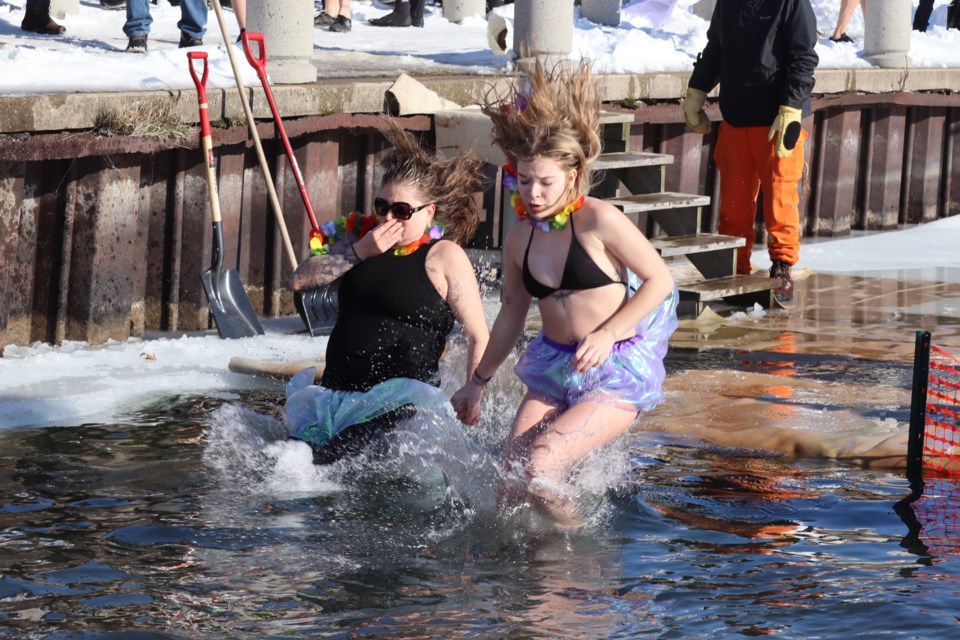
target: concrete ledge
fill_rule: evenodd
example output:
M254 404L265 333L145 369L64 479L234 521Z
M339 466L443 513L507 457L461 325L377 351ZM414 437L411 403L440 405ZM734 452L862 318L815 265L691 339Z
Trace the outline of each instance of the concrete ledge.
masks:
M92 129L98 110L122 107L135 100L172 100L185 122L197 122L198 114L195 92L186 90L170 92L44 94L23 96L0 96L0 133L41 132ZM383 113L384 97L395 78L328 79L301 85L277 85L272 87L280 112L285 119L306 116L361 113ZM943 93L949 87L960 87L960 69L907 68L903 69L827 69L816 72L816 95L855 93L931 92ZM685 90L689 72L607 75L602 78L604 101L679 100ZM418 80L442 97L462 105L476 104L488 92L503 89L504 77L458 76L418 77ZM243 117L243 110L235 88L208 90L211 119ZM260 87L247 87L256 117L269 120L272 114Z

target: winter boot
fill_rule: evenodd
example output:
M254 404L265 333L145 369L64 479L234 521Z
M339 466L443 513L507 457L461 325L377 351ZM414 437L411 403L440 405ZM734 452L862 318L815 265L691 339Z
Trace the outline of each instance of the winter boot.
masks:
M424 16L425 0L410 0L410 10L412 26L422 28L424 25Z
M54 21L50 15L50 0L41 0L35 4L27 4L25 15L21 23L21 30L47 35L59 35L64 33L66 29Z
M411 2L407 0L397 0L391 13L379 18L372 19L368 21L368 25L382 27L407 27L412 25L413 21L411 17ZM423 0L419 0L421 4L421 27L422 25L422 6Z
M773 260L769 272L769 276L780 281L778 286L774 290L774 295L778 303L786 303L792 301L793 297L794 284L791 273L791 265L779 260Z

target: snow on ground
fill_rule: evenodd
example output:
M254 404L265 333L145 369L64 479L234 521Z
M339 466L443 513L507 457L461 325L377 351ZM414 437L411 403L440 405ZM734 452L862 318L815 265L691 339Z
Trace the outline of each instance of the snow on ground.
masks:
M19 29L25 0L0 0L0 95L68 92L189 89L194 87L187 71L184 52L178 49L180 10L163 0L153 5L149 52L145 55L124 53L127 39L122 30L126 12L104 9L97 0L80 0L79 12L60 20L68 30L62 37L40 36ZM336 61L344 56L361 55L414 60L423 71L440 70L471 74L493 74L507 67L507 57L489 51L485 18L475 17L456 25L443 18L441 7L428 6L424 29L379 28L366 25L367 19L384 15L391 9L374 0L354 0L352 33L343 34L314 29L314 59L323 75L340 75ZM582 18L576 7L572 56L593 59L599 71L611 73L641 73L663 71L687 72L706 41L707 22L689 11L695 0L636 0L623 10L621 24L616 27L599 26ZM863 56L863 18L857 10L847 30L855 43L832 43L827 40L836 22L839 0L811 0L823 38L817 46L821 68L869 68ZM947 0L936 0L930 28L926 33L912 32L910 55L915 67L960 67L960 30L945 30ZM205 39L211 59L210 87L230 88L234 83L214 12L210 13ZM248 85L257 84L257 77L238 51L238 64ZM233 14L226 9L226 24L233 40L238 32ZM513 4L495 10L512 20ZM329 52L329 67L324 67L324 52Z

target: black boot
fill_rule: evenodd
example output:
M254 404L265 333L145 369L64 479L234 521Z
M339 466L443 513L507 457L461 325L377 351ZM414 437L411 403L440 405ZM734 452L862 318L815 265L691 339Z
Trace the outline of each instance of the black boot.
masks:
M21 24L21 30L47 35L59 35L64 33L66 29L54 21L51 17L49 12L50 8L50 0L42 0L34 5L27 5L25 15Z
M411 2L406 0L397 0L394 7L393 11L385 16L369 20L368 24L372 26L387 27L407 27L412 25L413 21L411 17ZM422 6L423 0L419 0L421 4L420 7L421 14L420 16L421 24L418 26L422 26Z
M779 285L774 289L774 293L776 301L781 304L791 302L793 298L794 286L794 282L792 278L791 265L779 260L773 260L769 272L769 278L779 279Z
M412 26L422 28L424 25L424 20L423 16L424 14L425 0L410 0L410 10Z

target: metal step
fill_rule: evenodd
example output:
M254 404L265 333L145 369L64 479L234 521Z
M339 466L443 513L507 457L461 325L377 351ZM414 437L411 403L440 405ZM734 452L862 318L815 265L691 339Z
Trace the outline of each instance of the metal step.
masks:
M600 114L600 121L601 125L628 123L633 123L635 120L635 116L633 113L601 111Z
M639 167L661 166L673 164L675 158L671 155L642 152L636 152L622 151L624 152L603 153L592 166L592 170L603 171L617 171Z
M605 200L627 214L635 214L669 209L706 206L710 204L710 196L670 192L659 192L611 198Z
M780 282L776 279L763 276L734 274L734 275L678 285L681 300L693 300L699 302L717 301L736 296L758 293L769 292L772 296L772 291Z
M630 150L630 138L631 128L635 121L635 116L631 113L601 112L600 120L602 127L603 151L607 153L626 152Z
M746 244L745 238L715 234L705 234L703 235L690 235L667 237L660 237L650 240L653 245L664 258L699 253L734 250Z
M674 162L673 155L626 151L628 134L624 133L624 144L613 145L611 140L605 140L605 148L611 149L615 148L614 152L602 153L593 167L603 179L591 189L591 195L602 198L617 197L626 194L637 194L656 193L664 191L666 167Z

